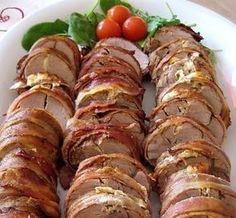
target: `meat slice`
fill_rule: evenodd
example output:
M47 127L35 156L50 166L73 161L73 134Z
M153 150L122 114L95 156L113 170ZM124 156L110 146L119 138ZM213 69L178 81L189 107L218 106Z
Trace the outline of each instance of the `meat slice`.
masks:
M95 79L100 78L107 78L107 77L111 78L115 78L124 80L132 86L135 86L139 88L143 88L142 84L141 84L140 80L132 76L132 74L129 74L126 67L122 66L105 66L107 67L101 66L103 67L94 67L88 72L83 76L80 77L76 84L75 89L76 93L78 92L77 90L79 89L82 84L86 84L90 82Z
M141 147L144 137L146 129L144 125L144 115L141 111L118 107L114 105L104 104L92 104L88 106L83 108L78 108L74 117L69 120L67 124L67 131L70 131L70 128L72 128L89 124L96 124L103 123L120 126L121 125L125 126L126 129L131 132L131 134L135 136L138 140Z
M198 72L198 74L201 74L209 80L215 82L215 72L211 65L196 53L191 51L182 51L178 54L185 54L190 55L185 58L178 58L174 56L160 68L155 68L153 72L152 73L152 77L154 82L156 86L156 96L159 96L164 89L170 86L176 82L193 73Z
M193 39L199 42L204 38L200 35L201 34L195 32L189 27L183 24L178 24L180 25L167 26L163 27L157 31L153 38L149 39L145 46L144 51L147 53L149 53L153 51L159 47L163 45L176 39L181 38Z
M124 192L107 187L97 187L95 191L88 194L76 200L66 208L66 217L70 218L99 217L97 218L107 217L112 218L110 217L122 218L126 217L133 218L151 218L151 214L147 204L141 199L133 197L131 197L124 193Z
M165 189L165 192L161 195L162 203L162 207L161 214L165 213L165 212L170 206L175 204L180 201L187 199L191 196L192 197L202 196L215 198L224 201L228 205L234 208L236 207L236 193L232 189L229 184L228 184L223 180L217 177L211 176L207 174L190 174L190 176L186 176L178 179L167 185L175 188Z
M154 174L153 175L158 181L159 187L164 187L170 176L174 174L179 171L186 170L190 172L188 173L195 172L206 173L217 176L229 181L230 179L230 173L231 167L230 162L228 158L224 152L219 148L213 144L209 143L205 141L189 141L191 142L182 143L177 145L173 147L169 150L165 152L158 158Z
M63 132L60 125L56 119L50 115L47 111L43 109L29 108L23 108L12 112L6 117L5 122L2 128L6 128L15 124L25 122L33 123L43 128L52 134L56 135L59 140L62 141L63 137Z
M201 96L210 104L212 108L215 115L220 115L226 126L227 128L230 124L230 111L223 94L221 89L213 82L209 80L200 73L193 73L183 78L164 90L157 99L158 104L159 103L164 102L174 98L174 97L180 93L182 93L181 96L186 95L184 96L189 95L193 92Z
M15 218L15 215L19 215L19 210L21 215L25 213L33 214L33 215L37 214L37 218L42 217L49 217L56 218L60 217L60 214L58 204L48 201L43 201L39 199L30 197L22 196L20 196L16 194L17 195L9 196L0 199L0 208L1 214L0 212L0 217L8 217L8 215L14 215L13 218ZM20 216L19 218L24 218Z
M78 72L81 57L79 49L76 43L71 39L67 37L58 35L51 35L53 36L48 36L40 38L39 40L35 42L33 46L31 47L30 52L31 53L35 50L39 48L52 48L57 50L61 52L67 57L74 69Z
M0 167L0 171L5 171L9 169L10 168L14 168L18 169L21 168L25 168L33 170L37 175L48 182L48 184L54 192L57 192L55 188L57 184L57 177L52 165L43 158L38 155L39 156L34 156L31 154L20 148L16 148L16 149L11 151L7 154L1 160Z
M189 118L180 116L174 116L168 118L161 123L154 131L149 133L146 138L144 144L144 152L145 158L152 166L156 166L156 162L162 153L167 151L177 144L195 140L205 140L209 142L217 145L217 140L208 129L204 126L196 122Z
M7 154L20 146L22 149L35 156L36 155L37 157L39 150L40 152L41 157L42 157L50 163L56 163L56 159L57 160L59 155L58 148L54 145L48 142L45 138L41 138L36 136L29 135L23 134L25 135L16 135L12 134L12 135L5 138L0 141L0 159L1 159Z
M102 154L121 153L126 154L137 159L139 159L140 152L138 144L137 139L128 133L128 131L121 126L121 127L104 124L98 125L87 125L83 127L76 128L72 131L71 131L66 135L62 149L63 158L65 162L71 169L76 170L80 162L90 157Z
M216 74L214 69L212 65L208 62L208 57L204 57L198 50L187 48L183 48L172 52L164 57L157 65L153 65L153 68L151 72L151 75L154 82L159 82L160 79L165 80L160 82L162 83L161 84L168 79L169 83L173 82L183 77L192 73L199 72L200 72L210 80L215 81ZM163 88L163 84L162 86L158 85Z
M41 73L42 74L47 75L49 81L56 81L53 83L60 85L60 80L62 84L66 84L72 91L75 84L76 78L76 74L75 70L70 63L68 59L64 54L57 50L50 48L38 48L29 54L27 58L26 58L19 64L18 69L18 80L23 81L27 84L32 83L32 76L36 76ZM32 84L34 86L34 80Z
M64 130L68 119L73 116L74 112L74 105L70 97L66 92L61 89L53 87L40 86L36 86L23 93L16 98L10 106L7 113L9 114L16 110L20 108L35 108L44 109L50 113L53 117L55 117L60 124L62 129Z
M84 75L94 73L92 72L98 68L101 69L101 68L106 69L111 67L115 67L120 69L118 70L123 72L123 71L130 77L134 80L136 81L140 81L140 78L133 67L128 63L124 60L114 56L107 54L101 55L103 54L95 55L95 54L87 60L86 58L82 63L82 66L79 74L79 78L83 77Z
M148 174L148 173L142 164L136 160L126 155L117 153L118 154L111 154L107 155L105 154L92 157L87 159L80 163L79 167L76 173L76 177L85 172L86 172L91 169L94 171L101 168L106 167L110 167L114 169L116 169L122 172L136 180L139 183L146 188L147 192L150 193L152 188L151 187L152 179Z
M86 62L91 58L95 56L99 56L110 55L118 58L124 61L134 68L135 71L138 77L141 79L143 75L142 76L142 71L138 62L134 57L133 54L133 52L128 51L119 47L111 46L107 46L105 47L101 46L92 50L89 54L84 57L83 62ZM83 68L83 63L82 66Z
M225 137L226 131L225 125L220 116L215 115L212 108L207 101L203 99L196 95L189 97L177 97L170 100L166 102L161 103L158 107L154 108L152 113L150 117L151 122L149 127L152 131L158 124L162 122L162 120L175 115L182 116L186 116L206 126L216 138L218 143L222 144Z
M162 218L179 217L177 218L192 217L203 217L228 218L234 218L236 213L236 212L235 208L231 207L224 203L224 201L217 199L209 197L193 197L179 202L174 205L171 205L168 209L161 217Z
M44 201L49 203L50 202L55 205L59 202L59 200L55 192L50 186L44 179L39 177L34 171L26 168L21 167L23 168L18 167L20 168L10 168L4 171L0 171L0 186L5 188L9 187L10 188L15 189L15 196L22 196L30 197L38 199L42 202ZM4 192L1 192L0 195L2 195L0 199L4 199Z
M20 122L5 128L4 125L0 133L0 140L3 140L9 137L14 136L31 136L43 139L45 140L56 147L59 147L60 142L59 141L58 136L54 134L35 124L28 122Z
M32 212L29 208L29 211L24 211L13 209L11 209L8 211L0 214L0 217L2 218L6 217L11 218L29 218L27 217L34 218L39 218L40 216L44 216L43 215L42 213Z
M98 187L109 187L113 189L122 191L131 197L141 198L144 202L149 203L147 191L144 186L143 186L137 182L132 178L116 169L108 167L104 167L96 170L96 171L89 170L89 171L79 175L75 177L71 186L66 196L65 203L66 209L73 201L82 197L90 192L94 191Z
M135 44L129 41L122 38L118 38L114 37L112 38L104 39L100 41L96 44L96 47L103 46L103 47L110 46L120 47L134 53L134 56L139 63L140 66L143 72L143 73L147 72L147 68L149 63L149 59L147 55L146 54L142 52L142 50L138 48Z
M118 105L122 107L125 107L135 109L142 109L141 106L141 102L143 95L144 90L133 86L131 86L124 81L124 80L116 78L112 78L106 77L108 78L98 78L93 80L88 84L77 89L79 93L76 99L76 104L77 108L82 107L89 106L92 102L97 103L106 102L104 103L110 102L114 102Z
M154 66L157 66L163 58L164 59L167 55L175 53L179 50L186 49L191 49L197 52L206 60L208 60L208 53L204 47L200 44L194 40L189 38L178 38L163 45L155 50L149 54L150 61L149 65L150 69L154 70Z

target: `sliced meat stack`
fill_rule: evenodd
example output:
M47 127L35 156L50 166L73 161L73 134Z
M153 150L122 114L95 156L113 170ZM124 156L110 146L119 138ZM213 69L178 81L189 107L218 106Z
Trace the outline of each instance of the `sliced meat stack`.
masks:
M18 72L17 83L12 87L17 88L20 94L13 102L10 106L4 122L1 127L0 134L0 155L1 159L0 166L0 217L15 217L19 218L36 217L34 218L49 217L56 218L60 217L59 199L57 195L57 165L63 140L63 133L67 120L74 115L73 90L80 61L80 53L75 43L68 38L59 36L51 36L39 40L33 47L30 53L23 58L18 65Z
M148 198L151 188L151 180L143 166L136 160L126 155L120 154L110 154L108 155L100 155L87 159L81 163L77 171L72 184L67 194L65 201L65 211L68 217L115 217L151 217L150 210L150 203Z
M236 203L235 194L228 183L230 179L230 162L227 156L221 149L226 133L226 129L230 124L230 113L222 91L216 83L216 73L209 59L207 50L199 43L202 37L191 29L181 24L181 25L162 27L147 43L145 50L149 54L150 62L149 66L151 78L156 87L156 106L150 116L150 122L149 131L144 143L144 154L146 159L155 169L153 175L157 182L157 186L159 190L162 208L160 213L162 218L183 217L236 217L235 205Z
M144 123L145 116L142 107L142 102L144 90L141 84L142 77L146 70L148 62L148 57L132 43L120 38L113 38L98 42L95 48L83 58L79 78L75 87L76 99L76 112L73 118L68 121L65 133L65 138L62 150L63 158L67 166L72 172L76 173L66 197L65 208L65 213L67 218L92 217L151 217L150 203L148 198L151 188L151 179L142 165L138 162L143 154L142 142L143 142L146 130ZM65 175L62 178L68 180Z

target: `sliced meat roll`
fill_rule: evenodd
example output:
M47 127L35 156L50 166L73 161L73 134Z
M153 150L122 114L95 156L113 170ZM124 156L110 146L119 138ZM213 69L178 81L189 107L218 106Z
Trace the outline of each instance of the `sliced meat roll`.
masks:
M120 48L122 47L108 46L99 46L101 47L97 47L94 49L89 54L84 57L83 62L85 62L89 61L89 59L95 56L99 56L110 55L118 58L124 61L134 68L135 71L137 75L141 80L142 76L142 71L138 62L133 55L133 52L131 52L125 49ZM83 65L82 66L83 68Z
M16 110L20 108L36 108L43 109L47 110L50 114L56 118L64 131L66 124L67 120L73 116L74 112L74 105L69 95L64 91L62 89L43 86L36 86L23 93L16 98L10 106L8 110L8 114L9 114Z
M6 128L15 124L21 123L23 122L27 122L35 124L43 128L52 134L56 135L59 140L62 141L63 137L63 132L61 127L57 120L52 116L45 110L44 109L30 108L23 108L14 111L7 116L4 123L2 128Z
M22 149L20 148L16 148L18 149L13 150L6 155L3 159L1 159L0 167L0 171L5 171L9 169L10 168L16 168L14 169L23 168L30 169L34 171L37 175L47 182L54 192L56 192L57 178L56 174L51 164L45 160L45 159L38 155L39 156L32 156L34 155L28 153Z
M140 81L140 78L133 67L124 60L114 56L110 55L93 55L93 56L88 59L89 60L85 60L82 62L82 66L79 74L79 78L80 78L87 74L92 74L94 70L98 69L96 68L102 69L100 68L106 69L112 67L118 68L120 72L121 71L124 72L131 78L136 81Z
M93 80L85 87L81 86L78 90L79 93L76 99L76 104L77 108L80 107L84 107L89 105L93 102L99 103L102 102L116 102L116 104L122 107L126 107L136 109L141 109L141 102L143 95L143 89L138 88L133 86L131 86L121 79L115 78L105 77L107 78L98 78Z
M67 37L58 35L51 35L53 36L48 36L40 38L39 40L35 42L33 46L31 48L30 53L39 48L52 48L57 50L61 52L67 57L71 64L77 72L79 68L80 62L81 57L79 49L77 45L74 41Z
M118 170L133 178L134 179L143 186L145 187L149 194L151 191L151 187L152 179L148 174L146 170L142 164L136 160L126 155L117 153L118 154L111 154L107 155L105 154L92 157L87 159L80 163L79 167L76 173L76 177L85 172L86 172L91 169L96 170L103 167L110 167Z
M4 158L4 156L13 150L19 147L26 151L30 154L35 155L37 156L40 151L41 158L42 157L50 163L55 163L58 158L59 154L58 147L57 147L46 140L37 136L34 136L26 134L22 135L17 135L13 134L5 138L0 141L0 159Z
M48 202L52 202L52 204L55 204L59 202L58 196L57 196L55 191L45 179L41 177L35 172L32 170L28 168L23 167L20 167L16 168L9 168L0 172L0 186L5 188L10 187L15 189L16 194L18 194L18 196L26 196L34 198L39 199L42 201ZM4 193L2 192L1 191L0 195Z
M157 97L163 90L163 89L182 79L188 75L197 72L201 73L205 77L210 80L215 82L216 78L215 72L214 68L210 65L208 61L201 56L199 52L189 48L185 48L176 51L168 55L156 66L154 68L151 73L152 80L156 83Z
M3 125L3 127L0 132L0 141L1 141L13 136L31 136L43 139L44 140L58 148L60 144L60 142L56 134L46 130L38 125L27 121L18 123L5 127Z
M178 50L180 50L184 48L188 49L192 49L200 54L199 55L199 56L203 56L205 60L208 60L208 53L204 47L200 44L194 40L190 38L178 38L165 44L158 48L152 52L151 52L149 56L150 60L149 66L152 71L156 65L157 67L158 65L162 59L164 59L167 55L171 54L175 54Z
M100 78L107 78L105 77L115 78L119 79L124 80L132 86L134 86L142 89L143 87L140 81L131 75L129 75L126 68L122 66L111 66L103 67L105 66L101 67L94 67L92 71L93 72L88 72L83 76L80 77L76 84L75 89L76 94L78 94L78 90L79 90L81 86L90 82L95 79Z
M36 198L28 197L16 194L16 195L0 198L0 212L1 210L0 216L5 218L11 216L13 217L11 218L15 218L18 216L20 217L18 218L23 218L23 216L19 216L20 215L19 214L23 215L27 213L31 215L36 215L37 218L42 217L47 217L56 218L60 217L59 209L58 204L53 203L55 202L43 201L41 200Z
M215 72L213 68L206 61L200 57L195 56L197 57L192 59L188 57L183 59L177 60L173 62L168 62L161 68L156 72L153 71L152 76L154 80L156 87L156 96L160 95L164 89L170 86L176 82L193 73L198 72L198 74L201 74L209 80L215 82ZM196 55L198 54L196 53L192 53ZM174 61L175 59L177 57L174 57ZM182 51L185 52L187 51Z
M75 177L71 186L67 193L65 201L65 207L73 203L73 201L82 197L92 191L96 190L96 187L109 187L115 190L119 190L124 192L129 196L139 198L145 202L149 204L148 196L146 188L140 184L135 180L129 176L119 171L119 170L108 167L104 167L96 170L97 171L88 170L90 171L86 172Z
M162 153L168 151L174 146L180 143L196 140L205 140L213 144L217 144L217 140L208 129L204 126L200 124L189 118L180 116L174 116L168 118L161 123L154 131L149 133L146 138L144 144L144 152L146 160L152 165L156 167L156 162Z
M215 115L220 115L225 123L225 124L227 128L230 124L230 111L226 102L223 94L221 89L213 82L209 80L200 73L194 73L189 75L178 81L163 91L159 97L157 98L157 102L159 103L167 101L174 98L175 97L177 93L185 93L185 95L190 94L190 92L193 92L198 94L202 96L211 106Z
M236 210L235 208L231 207L224 203L224 201L217 199L209 197L193 197L182 201L170 206L166 212L160 217L163 218L177 218L198 217L205 217L224 218L235 218Z
M163 187L166 183L170 176L179 171L183 170L187 170L190 174L192 170L194 172L206 173L217 176L229 181L230 179L230 173L231 167L230 162L228 158L224 152L219 148L213 144L209 143L205 141L190 141L190 142L179 144L173 147L169 150L165 152L158 158L154 174L153 176L158 180L159 187Z
M165 192L161 195L162 203L162 207L161 214L165 213L165 212L170 206L175 204L180 201L187 199L191 196L192 197L202 196L203 197L210 197L218 199L224 201L228 205L236 209L236 194L227 183L223 180L217 177L211 176L207 174L190 174L171 182L171 184L168 184L168 187L173 187L169 189L165 189Z
M38 218L44 215L46 215L40 212L41 211L32 212L32 211L30 208L28 211L24 211L13 209L9 209L8 211L0 214L0 217L2 218L6 217L11 218Z
M113 218L111 217L122 218L126 217L133 218L151 218L151 214L148 205L142 199L129 196L123 192L118 190L114 190L108 187L97 187L95 191L73 201L73 203L69 205L66 209L66 216L69 218L100 217L104 217Z
M22 80L28 84L32 83L32 77L40 73L48 76L50 82L54 80L56 84L61 82L62 84L66 84L72 91L75 85L76 77L76 70L73 68L68 59L63 53L55 49L51 48L38 48L32 52L22 61L18 65L18 78L21 82ZM32 87L35 84L31 84ZM56 79L53 78L56 77Z
M103 124L98 125L87 125L83 127L76 128L72 131L71 131L66 135L62 149L63 158L66 164L73 169L76 170L80 162L90 157L102 154L121 153L126 154L132 157L139 159L140 152L137 140L134 136L130 135L127 130L124 129L123 126L115 126Z
M135 54L133 54L137 61L138 61L141 68L143 72L143 73L147 72L147 68L149 63L149 59L147 55L146 54L142 52L142 50L138 48L135 44L129 41L122 38L118 38L114 37L112 38L104 39L100 41L96 44L96 47L103 46L103 47L110 46L120 47L129 51L133 52Z
M199 42L204 38L200 35L201 34L195 32L189 27L183 24L178 24L180 25L167 26L163 27L157 31L155 35L146 43L145 48L144 47L145 52L149 53L153 51L159 47L163 45L176 39L181 38L193 39Z
M150 127L151 130L155 128L158 124L162 122L162 120L174 115L182 116L186 116L206 126L216 138L218 143L222 144L224 140L226 132L226 128L224 123L220 116L215 115L212 108L205 99L201 98L197 95L192 95L194 96L181 98L177 97L162 103L157 107L153 111L150 117L151 122Z
M92 104L88 106L83 108L78 108L74 117L69 120L67 124L67 131L70 131L70 128L73 128L77 126L83 126L87 124L95 124L104 123L114 125L119 125L117 126L123 125L127 127L125 128L133 134L138 140L141 147L142 142L143 142L146 129L145 130L144 121L144 115L141 111L118 107L114 105L110 104Z

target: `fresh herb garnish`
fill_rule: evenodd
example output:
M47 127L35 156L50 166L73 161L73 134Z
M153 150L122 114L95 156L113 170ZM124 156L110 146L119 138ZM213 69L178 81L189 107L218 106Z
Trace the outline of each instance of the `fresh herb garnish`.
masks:
M59 19L58 19L53 22L46 22L37 24L31 27L24 35L22 40L22 44L23 48L29 51L33 44L39 39L44 36L52 35L57 34L66 34L68 30L69 25L65 22Z
M106 14L109 9L116 5L121 5L123 2L120 0L99 0L99 5L104 14Z
M148 36L143 40L137 43L143 48L144 47L148 39L152 37L158 30L160 28L164 26L180 24L180 21L170 8L168 5L173 17L169 20L159 16L152 16L147 13L140 10L134 7L126 1L118 0L97 0L90 11L83 15L75 12L71 14L69 19L68 24L65 22L59 19L53 22L48 22L37 24L29 29L25 34L22 41L22 46L28 51L34 43L41 37L56 34L66 34L70 36L79 44L84 47L90 47L94 46L97 41L96 32L96 28L99 22L104 19L107 11L112 7L116 5L123 5L129 8L133 15L139 16L143 18L147 22L148 28ZM99 6L103 13L98 13L96 10Z
M87 15L82 15L78 13L73 13L70 15L69 24L68 35L70 35L76 42L82 46L87 47L93 47L97 40L96 33L96 27L98 23L98 21L96 13L92 12Z

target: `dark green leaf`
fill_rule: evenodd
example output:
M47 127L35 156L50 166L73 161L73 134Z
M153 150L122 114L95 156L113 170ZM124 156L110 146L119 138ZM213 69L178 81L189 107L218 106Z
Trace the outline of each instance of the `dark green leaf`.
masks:
M68 28L68 24L65 22L59 19L58 19L53 22L46 22L37 24L31 27L24 35L21 44L22 42L22 47L28 51L37 40L42 37L45 36L57 34L63 34L67 33Z
M68 32L71 37L79 44L82 46L89 47L93 47L97 40L96 33L96 28L97 24L94 13L92 14L88 17L86 15L82 15L78 13L73 13L70 15L69 24L69 28Z
M101 14L97 12L90 12L87 16L89 20L92 24L96 25L101 21L104 19L105 19L105 15Z
M109 9L116 5L118 5L122 4L122 1L120 0L100 0L99 3L100 7L105 14L106 14Z

